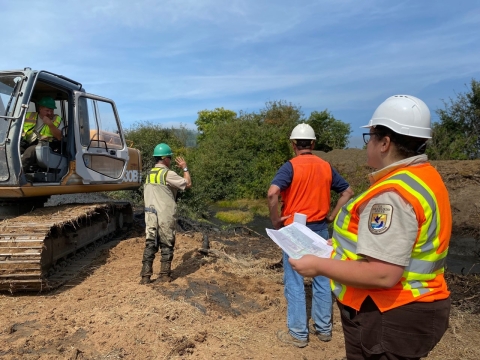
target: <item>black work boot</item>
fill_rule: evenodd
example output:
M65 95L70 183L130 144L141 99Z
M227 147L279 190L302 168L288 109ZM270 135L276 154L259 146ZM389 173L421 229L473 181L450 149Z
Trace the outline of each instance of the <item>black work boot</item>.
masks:
M151 281L151 276L153 273L152 263L148 262L144 262L142 268L140 275L141 277L140 284L144 285L145 284L149 284Z
M169 282L172 280L171 277L171 261L167 262L161 262L161 267L158 278L155 281L155 283L160 283Z

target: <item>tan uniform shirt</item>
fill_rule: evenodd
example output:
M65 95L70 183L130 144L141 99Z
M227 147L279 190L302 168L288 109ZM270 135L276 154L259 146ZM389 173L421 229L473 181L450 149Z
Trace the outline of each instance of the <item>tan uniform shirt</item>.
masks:
M144 187L144 202L146 208L153 206L156 211L156 215L146 212L147 234L148 238L154 239L156 235L155 228L160 235L161 241L169 245L173 243L175 236L175 228L176 212L177 206L175 201L178 190L185 190L187 182L184 178L180 176L173 171L169 170L166 177L167 186L158 184L146 183ZM158 168L168 168L164 165L157 165Z
M174 198L176 198L176 197L178 190L184 191L187 185L187 181L182 177L173 171L169 169L166 179L167 183L173 194ZM166 168L166 166L162 165L157 166L160 167Z
M418 224L413 207L396 191L386 191L371 199L360 211L360 216L358 232L357 250L357 254L370 257L390 263L403 266L408 266L410 259L412 250L417 236ZM376 234L371 231L371 219L375 212L375 206L384 205L392 208L390 223L388 229L380 234ZM369 175L369 179L372 184L389 173L401 167L424 163L428 161L427 155L419 155L396 162L391 165Z

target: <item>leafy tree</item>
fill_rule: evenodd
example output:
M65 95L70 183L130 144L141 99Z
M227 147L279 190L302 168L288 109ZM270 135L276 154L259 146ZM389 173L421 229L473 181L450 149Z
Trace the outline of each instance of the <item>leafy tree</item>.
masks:
M168 144L171 148L175 155L186 156L186 149L179 138L175 134L175 129L164 128L160 125L149 122L135 123L131 128L125 130L125 137L130 146L140 150L142 158L142 178L145 178L146 173L155 165L155 160L153 157L153 151L156 145L163 142Z
M212 201L226 199L253 198L264 198L269 185L278 167L291 157L292 153L289 144L289 136L292 129L300 120L302 116L300 109L284 102L268 102L265 108L256 113L242 113L236 118L229 121L219 122L206 133L193 154L192 172L195 176L195 185L191 191L199 196Z
M282 100L278 101L270 101L265 104L265 108L260 110L259 116L266 124L284 128L288 128L291 131L295 125L299 124L303 119L303 113L301 110L301 108Z
M306 122L314 129L317 139L315 150L319 150L327 152L336 149L342 149L346 147L348 143L348 139L352 131L351 130L350 124L345 123L340 120L335 119L331 113L326 110L319 112L314 110Z
M141 155L142 165L142 179L145 179L148 172L154 165L155 161L153 157L153 150L158 143L165 142L171 147L173 152L185 156L187 150L183 145L181 140L176 136L176 132L182 132L182 129L169 129L163 128L159 125L148 122L137 123L125 130L125 136L128 146L139 150ZM139 187L138 191L117 191L108 195L118 198L131 201L135 204L139 205L143 205L143 187Z
M187 148L191 147L195 147L197 142L198 133L196 130L192 130L187 128L183 125L179 125L181 126L178 128L172 128L172 130L175 135L182 144L183 146Z
M480 82L472 79L470 85L470 91L465 93L461 93L457 95L456 99L450 99L448 103L444 101L444 109L439 109L435 112L438 114L440 121L432 124L432 137L427 148L427 153L431 159L437 159L441 160L452 159L471 159L478 158L480 154Z
M238 115L233 111L224 109L223 107L213 110L203 110L198 112L198 117L195 123L199 132L198 141L202 141L209 133L221 124L230 122L234 120Z
M160 125L149 122L135 124L130 128L125 131L125 136L130 147L140 150L142 159L142 179L145 179L149 170L155 165L155 160L153 156L153 151L156 145L163 142L168 144L171 148L175 156L183 156L187 161L190 167L192 159L192 149L187 147L188 143L196 136L196 133L182 126L179 128L164 128ZM189 191L183 193L179 193L178 206L179 215L195 217L195 215L205 213L208 204L201 197ZM143 204L143 188L142 186L136 194L127 194L124 192L120 192L119 196L123 198L133 197L133 202ZM176 168L176 164L172 160L172 166L173 170L181 170Z

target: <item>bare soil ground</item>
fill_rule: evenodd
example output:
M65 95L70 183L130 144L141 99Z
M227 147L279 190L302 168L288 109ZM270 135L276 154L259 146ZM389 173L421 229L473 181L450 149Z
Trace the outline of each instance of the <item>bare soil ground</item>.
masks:
M191 230L178 232L172 283L146 285L138 285L144 241L143 227L140 219L122 241L112 243L111 248L100 251L94 262L80 273L77 278L58 289L46 294L0 294L0 358L5 359L294 359L341 359L344 355L343 335L337 309L334 305L333 341L325 344L312 336L306 348L300 349L280 343L275 336L276 330L285 328L286 305L283 293L281 259L280 250L268 239L245 231L229 234L216 231L208 231L211 250L208 254L197 251L202 247L203 233ZM449 328L441 341L431 353L428 359L480 359L480 278L474 275L464 276L449 274L447 277L454 302ZM454 215L455 231L478 237L480 225L479 183L480 161L474 162L441 162L435 163L449 187ZM347 150L330 160L344 175L361 177L366 171L354 159L365 155ZM154 266L155 274L159 271L158 257ZM335 151L324 156L335 157ZM307 279L307 294L311 285Z

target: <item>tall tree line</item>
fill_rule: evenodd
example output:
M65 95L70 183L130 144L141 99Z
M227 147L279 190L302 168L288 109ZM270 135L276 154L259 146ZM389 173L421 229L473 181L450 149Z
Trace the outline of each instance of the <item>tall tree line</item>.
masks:
M266 102L265 107L256 112L236 112L222 108L198 111L197 131L189 130L183 127L168 129L154 123L137 123L126 131L126 137L132 146L140 150L143 158L143 179L147 171L155 164L152 155L154 147L161 142L168 143L176 154L185 157L191 170L194 184L191 190L182 195L179 206L197 213L203 213L210 203L218 200L248 198L252 199L265 198L266 192L275 173L281 165L292 157L293 153L289 139L292 129L298 124L304 122L310 124L314 129L317 137L316 150L327 151L346 148L351 130L350 125L338 120L326 109L322 111L313 111L307 119L300 107L284 101ZM444 103L444 108L436 111L440 120L432 125L432 137L427 148L427 153L431 159L472 159L480 157L480 83L472 78L469 90Z

